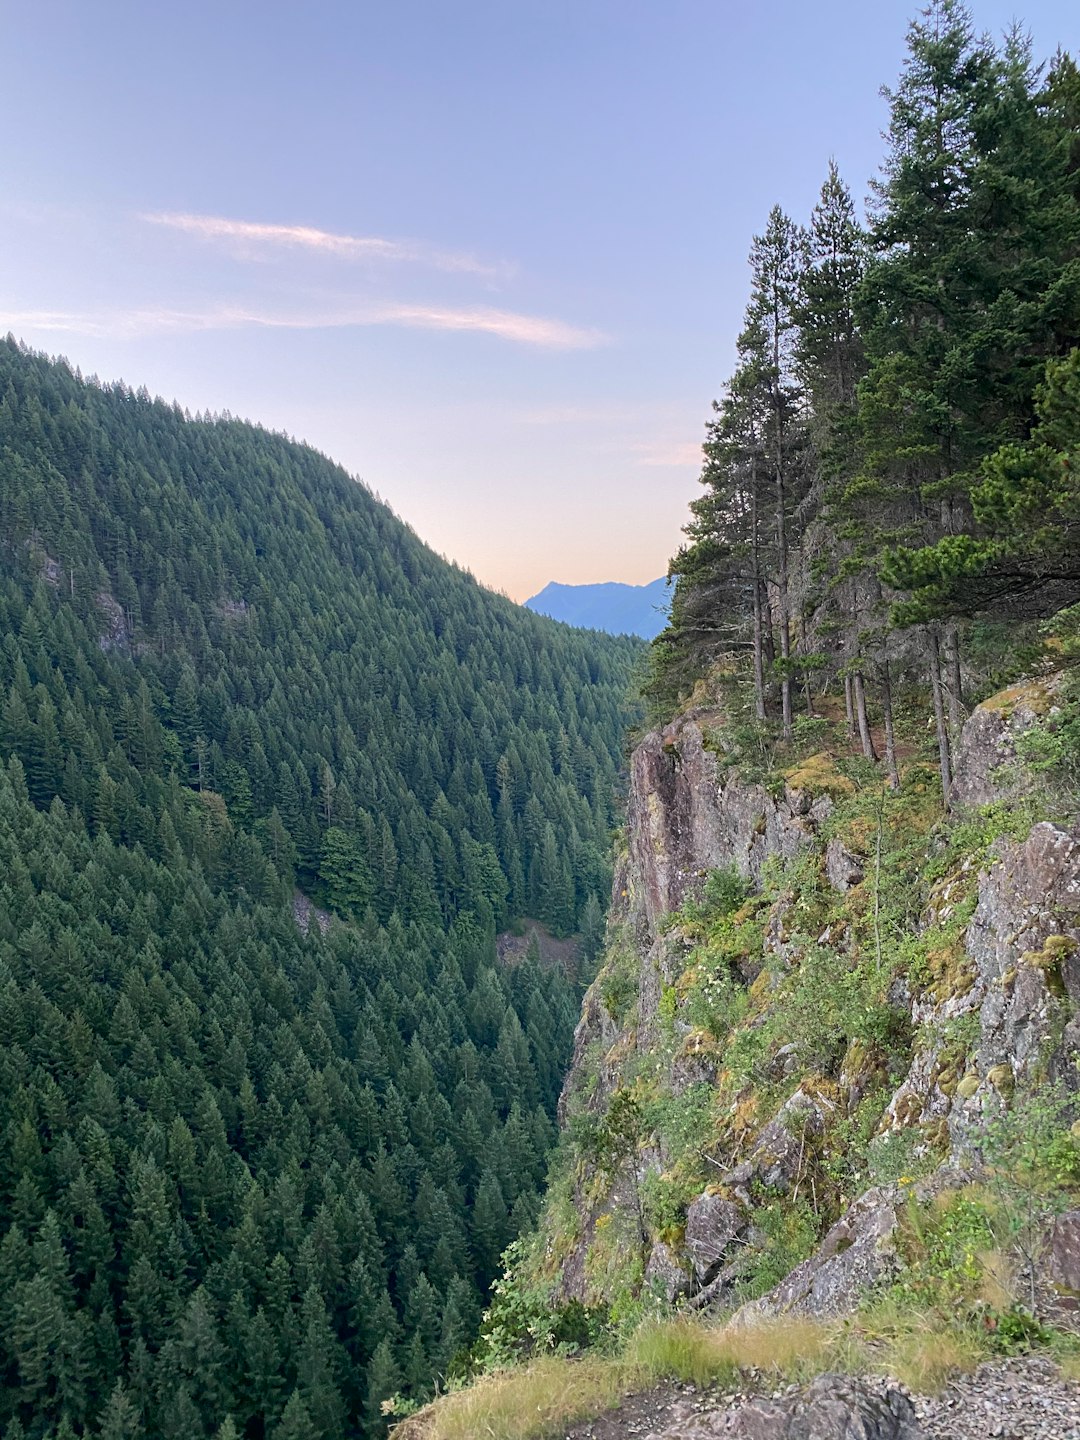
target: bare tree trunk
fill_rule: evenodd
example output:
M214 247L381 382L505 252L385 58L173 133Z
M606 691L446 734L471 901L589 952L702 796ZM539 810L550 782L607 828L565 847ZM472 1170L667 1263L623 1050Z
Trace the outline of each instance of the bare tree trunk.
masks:
M950 745L945 713L944 688L942 682L939 641L936 626L932 624L927 627L928 653L934 712L937 735L943 798L947 805L952 783Z
M779 616L780 628L780 649L782 665L781 688L783 734L786 740L791 738L793 721L792 706L791 653L787 544L785 507L786 499L782 464L778 456L777 465L777 513Z
M958 625L952 623L945 629L945 660L946 664L949 729L951 743L955 746L958 742L965 715L962 687Z
M763 723L767 717L765 694L763 640L763 609L758 532L758 499L755 473L752 478L751 522L752 532L753 610L753 657L756 718Z
M848 738L853 741L856 737L856 728L854 711L852 678L850 673L844 673L844 690L846 725Z
M803 686L807 715L812 718L815 714L812 691L812 680L810 668L807 664L803 671ZM808 648L806 636L806 623L804 618L801 624L801 646L804 657L808 655Z
M775 432L776 536L777 542L780 637L780 647L783 666L781 686L783 735L786 740L792 736L792 702L790 613L785 476L784 467L784 431L780 396L774 394ZM778 311L774 314L773 337L773 369L778 383L781 372L780 355L780 321Z
M874 745L867 714L865 692L864 678L861 670L854 673L854 693L856 713L859 733L864 756L869 760L874 761L878 759Z
M760 583L762 594L761 598L762 612L765 622L765 629L763 639L763 655L766 666L771 669L775 665L776 654L775 637L773 629L771 609L769 603L767 587L763 578Z
M890 668L887 655L883 654L881 661L881 684L883 717L885 736L885 761L890 787L895 790L899 788L900 781L896 751Z

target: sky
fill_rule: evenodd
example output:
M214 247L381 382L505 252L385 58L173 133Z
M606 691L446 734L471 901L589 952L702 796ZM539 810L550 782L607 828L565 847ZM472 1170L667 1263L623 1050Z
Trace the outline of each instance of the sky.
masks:
M0 124L6 143L0 206L0 328L103 379L122 379L196 411L228 411L313 443L367 483L434 548L520 601L550 582L648 581L665 572L696 492L702 430L730 367L748 288L747 250L774 202L805 220L832 156L860 200L881 159L886 107L879 88L897 77L912 5L891 0L758 0L226 0L94 0L0 0ZM1080 8L1071 0L978 0L976 24L998 34L1020 13L1040 55L1080 47Z

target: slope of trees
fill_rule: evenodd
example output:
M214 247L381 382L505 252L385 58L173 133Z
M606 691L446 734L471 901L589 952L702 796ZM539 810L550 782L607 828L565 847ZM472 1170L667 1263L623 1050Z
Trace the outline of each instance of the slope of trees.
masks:
M528 912L569 934L590 895L606 896L613 782L621 750L628 672L639 646L558 627L492 594L435 556L362 487L311 449L230 419L195 422L143 394L85 384L64 366L21 351L12 341L0 346L0 527L6 583L0 613L9 640L3 663L3 740L24 763L34 803L46 806L54 794L102 820L117 840L146 842L156 787L173 774L215 806L219 795L231 824L230 859L258 891L268 862L280 882L294 878L343 914L447 924L465 910L487 926Z
M385 1434L388 1396L422 1397L470 1339L502 1249L535 1214L578 1005L577 979L528 958L509 969L495 961L495 928L528 912L562 932L597 928L634 643L574 632L512 606L436 557L361 487L313 451L231 419L193 420L143 394L93 384L9 341L0 347L0 1268L0 1433L8 1440L154 1435L316 1440ZM340 922L300 928L292 912L296 885L336 912Z
M869 759L879 759L867 715L868 692L880 703L888 772L897 781L892 715L892 668L899 660L932 696L944 789L950 785L950 744L962 707L964 625L974 615L1046 615L1080 598L1080 560L1075 541L1076 476L1068 458L1078 446L1075 348L1080 342L1080 73L1060 52L1047 69L1034 66L1026 38L1015 30L999 46L978 34L959 0L935 0L910 27L906 63L890 99L888 149L865 223L833 165L806 229L775 208L751 252L752 288L734 373L708 427L702 484L684 548L671 564L677 585L671 625L655 646L649 696L662 714L722 655L744 655L758 721L776 718L785 738L793 731L793 697L801 687L812 711L813 677L822 669L844 680L850 726Z

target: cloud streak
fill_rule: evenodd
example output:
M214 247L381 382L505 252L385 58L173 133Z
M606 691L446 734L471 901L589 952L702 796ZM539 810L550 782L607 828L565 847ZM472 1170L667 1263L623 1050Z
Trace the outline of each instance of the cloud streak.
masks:
M355 261L423 264L442 271L471 274L491 279L505 278L514 268L506 263L491 264L465 253L449 252L417 242L394 241L379 237L339 234L308 226L250 222L223 217L173 212L143 213L139 218L146 223L180 231L208 241L218 241L242 247L285 248Z
M359 308L289 314L226 306L197 311L153 307L93 312L46 310L11 311L0 307L0 323L8 329L72 333L113 338L139 338L156 334L185 333L252 328L310 330L394 325L440 331L467 332L491 335L518 344L553 350L593 349L607 338L597 331L576 327L558 320L485 307L467 308L401 303L392 303Z

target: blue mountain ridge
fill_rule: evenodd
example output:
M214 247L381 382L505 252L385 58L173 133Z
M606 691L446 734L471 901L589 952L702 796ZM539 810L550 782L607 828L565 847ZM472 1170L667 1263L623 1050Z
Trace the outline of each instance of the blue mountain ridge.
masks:
M526 608L574 626L602 631L612 634L634 634L651 640L666 626L670 597L668 580L662 577L648 584L637 586L618 582L572 585L550 582L537 594L524 602Z

